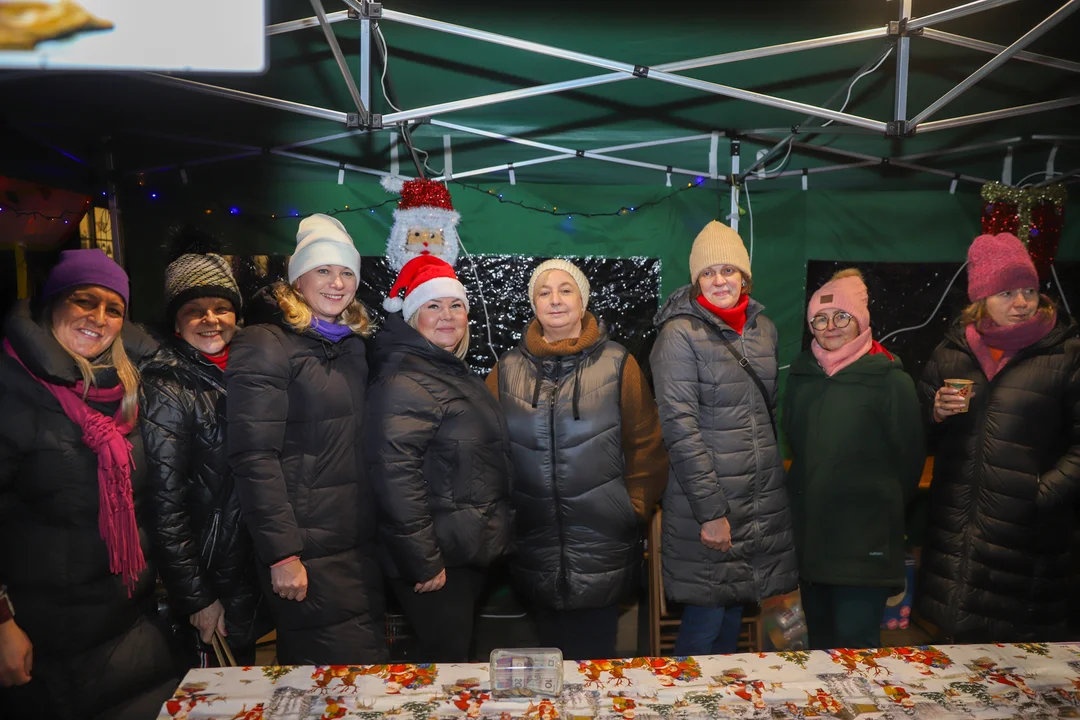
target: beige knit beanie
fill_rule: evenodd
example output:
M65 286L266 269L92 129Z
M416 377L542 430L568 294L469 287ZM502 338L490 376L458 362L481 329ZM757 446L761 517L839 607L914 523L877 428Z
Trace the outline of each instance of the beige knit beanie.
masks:
M528 286L529 300L534 312L536 308L535 303L535 285L542 274L551 270L561 270L569 274L573 279L578 288L582 298L582 310L587 309L590 296L590 285L588 280L579 268L569 261L561 259L552 259L542 263L535 268L531 275Z
M708 223L695 238L689 259L691 282L696 282L702 271L716 265L730 265L740 270L747 279L751 278L750 260L742 239L736 231L721 222L715 220Z

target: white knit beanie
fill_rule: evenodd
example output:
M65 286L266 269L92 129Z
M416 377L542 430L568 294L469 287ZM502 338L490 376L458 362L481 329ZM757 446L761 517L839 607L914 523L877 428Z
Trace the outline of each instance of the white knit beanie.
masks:
M708 223L695 238L689 259L691 282L696 282L704 269L718 265L729 265L738 269L749 279L751 275L749 255L741 237L736 231L721 222L715 220Z
M529 300L534 312L536 308L535 301L535 285L542 274L551 270L561 270L569 274L576 283L582 298L582 310L587 309L590 297L590 285L588 280L579 268L569 261L561 259L552 259L544 262L535 268L529 280L528 289Z
M326 265L336 265L348 268L359 276L360 256L350 236L340 221L324 214L317 213L303 219L298 227L296 249L289 261L288 278L290 283L294 282L303 274L315 268Z

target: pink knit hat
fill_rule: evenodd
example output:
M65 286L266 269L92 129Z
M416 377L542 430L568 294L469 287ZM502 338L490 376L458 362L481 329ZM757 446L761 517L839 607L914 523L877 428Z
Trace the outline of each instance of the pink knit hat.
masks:
M812 297L807 309L807 318L808 322L816 315L826 308L833 308L846 312L854 317L858 323L860 332L866 331L870 326L870 317L868 307L868 292L865 284L862 279L856 276L849 276L829 281L821 287Z
M976 302L997 293L1020 288L1039 287L1039 280L1037 271L1027 249L1017 237L1009 232L996 235L981 235L975 238L968 251L968 294L971 302Z

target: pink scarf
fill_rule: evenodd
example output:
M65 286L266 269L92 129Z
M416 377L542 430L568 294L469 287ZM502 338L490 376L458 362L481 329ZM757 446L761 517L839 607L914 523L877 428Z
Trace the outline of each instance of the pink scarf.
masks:
M821 347L815 338L811 343L811 351L829 378L870 352L873 344L869 325L861 334L835 351L828 351Z
M36 381L40 383L56 398L67 417L82 429L82 441L98 456L99 511L99 532L106 544L111 572L122 576L130 598L140 574L146 565L139 538L134 509L131 473L133 462L131 455L132 446L125 436L134 429L134 424L122 421L121 408L112 419L92 408L82 400L83 381L77 382L74 388L49 383L33 375L21 360L6 339L3 344L4 351L18 362ZM119 384L113 388L90 388L87 398L96 402L117 402L123 399L124 387Z
M1034 344L1048 335L1056 325L1056 312L1047 316L1040 314L1024 322L1009 326L999 326L988 318L966 326L965 335L968 343L988 380L992 380L999 371L1014 357L1018 351ZM990 348L1002 351L1000 358L995 360Z

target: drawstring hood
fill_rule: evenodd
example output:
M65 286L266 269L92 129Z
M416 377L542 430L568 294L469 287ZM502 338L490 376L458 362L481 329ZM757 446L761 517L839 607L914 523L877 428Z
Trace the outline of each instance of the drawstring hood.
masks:
M582 319L582 332L577 338L550 342L544 339L542 327L538 319L534 319L527 328L521 344L523 352L537 368L532 398L532 409L538 407L542 384L545 376L545 369L550 362L559 363L572 357L573 366L572 379L574 386L572 394L572 407L574 420L581 420L579 405L581 391L580 382L583 369L583 359L607 340L607 333L603 326L591 312L585 312Z
M537 368L531 405L535 410L538 406L539 397L543 379L542 364L537 362L534 362Z
M580 419L579 403L580 393L581 359L581 355L579 354L574 356L574 387L572 399L572 405L573 417L575 421Z

